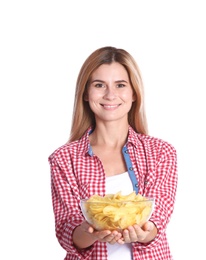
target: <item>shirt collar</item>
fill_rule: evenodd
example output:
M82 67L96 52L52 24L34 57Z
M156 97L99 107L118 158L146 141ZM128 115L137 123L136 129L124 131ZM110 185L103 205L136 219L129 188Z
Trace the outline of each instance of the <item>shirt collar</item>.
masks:
M86 131L85 133L78 141L79 146L78 147L79 154L86 155L84 154L89 154L91 157L93 154L90 144L89 139L89 135L90 135L92 131L92 127L89 127Z
M140 138L141 134L137 133L129 124L128 133L128 137L126 145L128 144L132 144L133 146L138 147L138 146L141 142Z
M92 127L89 127L86 131L84 135L79 139L79 153L81 153L83 155L87 154L91 156L93 156L93 153L92 148L89 141L89 136L93 130ZM126 146L130 145L130 144L136 147L137 147L140 142L141 142L139 138L140 134L138 134L129 124L128 133L128 138L126 144Z

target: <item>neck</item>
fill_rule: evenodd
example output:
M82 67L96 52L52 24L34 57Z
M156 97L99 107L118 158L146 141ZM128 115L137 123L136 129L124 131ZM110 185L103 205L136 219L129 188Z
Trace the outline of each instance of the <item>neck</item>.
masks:
M118 126L114 124L109 124L111 125L96 125L95 129L91 135L90 136L90 142L92 146L94 145L98 145L114 147L122 147L126 142L128 134L128 129L129 125L127 124L126 124L122 126Z

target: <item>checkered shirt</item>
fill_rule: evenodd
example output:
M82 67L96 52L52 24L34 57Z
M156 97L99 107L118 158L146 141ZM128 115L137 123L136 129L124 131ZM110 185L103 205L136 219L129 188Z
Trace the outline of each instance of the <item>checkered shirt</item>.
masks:
M87 198L94 194L105 195L105 174L103 166L99 158L89 152L91 149L89 141L89 135L91 128L86 131L81 139L64 145L55 150L49 157L51 173L51 180L52 200L55 219L55 228L57 238L60 244L66 251L66 255L65 260L108 260L106 243L96 241L91 247L82 250L78 250L73 246L72 235L73 231L84 219L80 209L80 198ZM128 139L126 144L134 172L138 181L139 193L146 196L155 198L155 208L150 220L155 223L158 233L154 240L146 244L137 242L132 244L133 250L133 260L173 260L166 236L166 229L171 217L174 207L178 179L177 174L177 157L175 148L170 144L160 139L137 133L129 126L129 130Z

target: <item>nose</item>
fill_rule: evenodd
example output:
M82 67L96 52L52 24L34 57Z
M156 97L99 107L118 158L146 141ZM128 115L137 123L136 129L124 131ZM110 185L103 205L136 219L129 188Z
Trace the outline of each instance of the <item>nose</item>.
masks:
M104 98L108 100L112 100L116 98L117 94L116 95L116 90L113 88L107 87L109 88L106 88L104 96Z

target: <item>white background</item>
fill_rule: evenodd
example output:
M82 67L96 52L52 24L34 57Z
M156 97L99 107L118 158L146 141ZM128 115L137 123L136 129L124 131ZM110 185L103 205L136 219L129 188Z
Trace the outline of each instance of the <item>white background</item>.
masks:
M205 135L206 43L206 21L204 1L140 1L102 0L48 1L44 0L26 1L15 1L3 0L0 4L0 129L0 208L1 212L0 217L0 259L5 260L17 259L26 260L64 260L65 253L58 243L54 231L54 219L51 201L50 186L50 174L47 158L56 148L68 141L73 104L74 89L78 72L84 60L95 49L108 45L124 48L134 56L142 72L146 95L146 104L150 135L162 138L174 145L178 151L179 169L179 182L175 210L167 231L170 244L175 260L197 259L196 253L206 260L205 243L200 236L205 237L205 185L206 161L205 154L206 140Z

